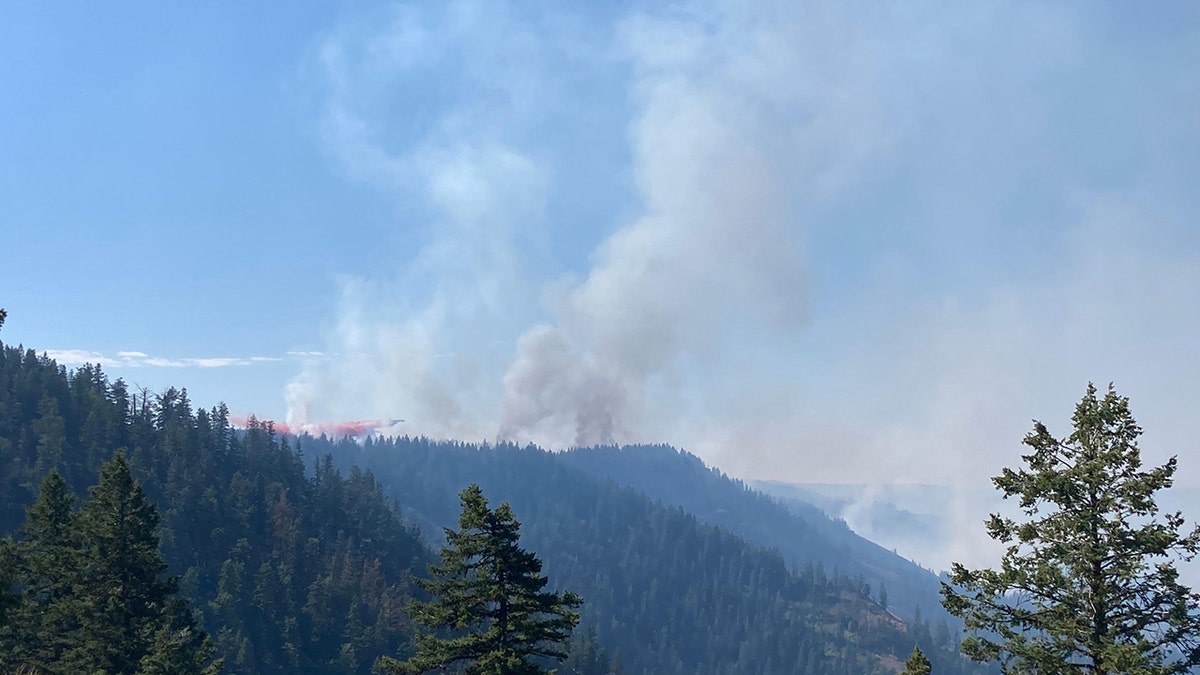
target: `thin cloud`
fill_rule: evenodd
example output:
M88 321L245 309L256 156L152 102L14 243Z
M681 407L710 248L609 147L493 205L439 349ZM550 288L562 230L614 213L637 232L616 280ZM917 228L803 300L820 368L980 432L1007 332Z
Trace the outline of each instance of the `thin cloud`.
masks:
M196 357L174 358L155 356L136 350L121 350L113 354L83 349L51 349L44 352L45 356L64 366L98 365L105 368L171 368L182 369L189 368L208 369L234 367L243 367L284 361L286 357L276 356L227 357ZM293 356L293 352L288 352L288 357Z
M79 349L52 349L44 351L44 355L54 360L60 364L69 366L91 364L106 367L119 366L130 357L120 355L126 353L120 351L118 357L114 358L97 352Z

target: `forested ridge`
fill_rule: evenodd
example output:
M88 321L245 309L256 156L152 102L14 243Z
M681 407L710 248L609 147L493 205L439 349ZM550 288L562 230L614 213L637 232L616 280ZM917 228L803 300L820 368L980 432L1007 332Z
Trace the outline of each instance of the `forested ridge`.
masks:
M862 577L890 610L907 621L923 617L932 622L943 647L953 625L959 626L938 602L939 580L932 572L854 533L843 521L834 519L812 504L797 501L786 505L709 466L693 454L664 445L638 445L577 448L560 456L568 465L634 488L663 503L682 508L704 522L717 525L754 543L777 550L795 568L818 564L849 577Z
M70 372L29 350L3 346L0 357L0 527L6 533L15 533L46 472L56 468L77 496L97 481L97 469L120 448L125 448L134 473L159 511L161 548L170 571L179 576L179 589L198 613L229 673L368 673L378 656L402 652L412 631L404 607L410 596L409 571L423 568L430 557L415 531L402 522L369 473L352 470L343 476L326 461L309 461L268 426L255 424L243 434L231 427L225 407L194 410L184 391L172 389L157 395L131 391L122 381L110 382L98 368L86 367Z
M553 587L578 593L584 599L574 653L560 672L599 675L610 673L775 673L850 674L894 672L918 642L941 673L976 672L953 652L953 642L932 640L927 624L907 625L879 604L864 579L816 564L790 570L782 556L633 489L576 469L557 455L532 448L478 446L413 439L355 441L280 437L266 422L235 430L224 407L194 409L185 391L137 392L93 366L69 371L30 350L5 346L0 351L0 528L15 538L45 475L55 469L78 497L97 481L99 468L121 448L158 514L162 556L229 673L367 673L379 657L411 655L415 628L405 608L433 556L417 529L437 533L457 518L456 493L474 482L496 503L508 501L521 524L521 541L542 559Z
M455 516L457 489L476 481L488 494L511 503L523 522L524 541L544 559L551 580L584 596L583 625L596 629L600 642L624 655L632 673L851 673L884 672L894 655L900 664L918 642L943 673L984 672L957 656L955 636L921 619L907 625L876 601L867 581L819 562L828 553L814 551L813 560L791 571L778 551L754 545L722 528L705 523L684 509L648 497L643 491L576 469L574 452L552 453L534 447L496 446L406 438L332 441L304 437L300 443L310 452L331 454L340 466L368 466L405 509L407 518L423 524L431 535Z

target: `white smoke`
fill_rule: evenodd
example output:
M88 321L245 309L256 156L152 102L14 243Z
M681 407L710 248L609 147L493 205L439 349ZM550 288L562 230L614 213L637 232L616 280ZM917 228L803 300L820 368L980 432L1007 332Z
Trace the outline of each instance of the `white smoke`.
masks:
M324 328L329 349L307 361L303 371L285 388L289 423L377 417L402 417L418 423L396 431L475 440L494 437L499 382L512 345L503 338L530 323L539 290L522 276L531 255L519 245L536 236L551 184L544 163L512 142L510 128L520 125L531 87L512 57L537 61L538 46L496 6L458 2L433 11L398 6L341 29L325 42L315 67L327 90L322 112L322 141L333 158L351 177L369 183L394 200L400 232L395 240L374 244L398 251L395 268L367 276L343 276L336 320ZM457 68L471 95L433 103L414 94L440 68ZM389 123L394 116L407 120L406 124Z
M647 426L648 411L684 403L671 380L679 377L711 387L735 336L747 325L779 335L798 329L805 315L805 260L797 200L835 192L883 142L878 105L853 25L833 14L781 5L754 12L735 4L680 6L663 16L638 15L596 30L560 18L549 33L505 5L457 2L440 11L397 10L378 26L334 35L322 50L320 67L329 89L324 128L329 149L349 174L404 199L418 199L432 210L433 226L421 252L393 282L345 278L339 318L328 330L332 358L313 359L288 388L289 421L320 417L405 415L431 436L466 434L559 447L634 440L664 428ZM545 283L540 322L535 279L521 254L536 237L554 162L538 149L539 97L577 93L547 63L596 61L628 70L632 180L640 211L598 244L582 280ZM397 131L377 120L396 106L395 93L436 67L451 67L476 89L452 100L417 128ZM484 325L494 338L485 342L477 338Z
M506 375L500 438L556 446L624 442L645 437L643 412L651 381L686 362L701 372L736 348L726 339L732 326L741 323L784 333L800 328L806 302L803 235L796 209L798 197L836 190L881 138L869 73L854 72L855 33L829 16L776 7L754 12L726 5L717 15L699 13L668 19L636 17L623 25L618 40L634 69L633 96L637 112L631 131L635 184L645 212L607 239L596 251L588 277L559 298L553 308L555 323L536 326L522 335L515 360ZM701 378L703 386L718 386L712 378Z
M735 475L800 481L944 483L986 492L988 475L1015 461L1030 418L1067 412L1086 382L1116 380L1169 451L1194 448L1198 435L1181 403L1194 400L1196 313L1186 306L1200 281L1194 229L1195 193L1184 179L1197 169L1196 93L1186 86L1200 40L1171 39L1177 58L1150 55L1135 39L1108 41L1111 17L1057 4L974 3L953 7L907 3L886 8L795 2L687 2L626 17L587 4L539 12L518 4L461 1L368 16L330 36L321 56L324 144L345 172L393 199L398 223L395 266L345 279L337 318L326 327L329 343L288 389L291 414L312 419L404 417L407 433L565 445L631 441L676 442ZM577 208L561 203L603 195Z

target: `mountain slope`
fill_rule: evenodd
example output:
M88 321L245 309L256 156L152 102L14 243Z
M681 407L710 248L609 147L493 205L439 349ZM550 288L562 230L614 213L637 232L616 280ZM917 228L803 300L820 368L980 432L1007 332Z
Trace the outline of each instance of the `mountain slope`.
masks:
M620 652L631 673L856 673L885 672L909 653L916 638L902 622L869 597L861 580L811 565L791 572L779 553L754 545L679 508L658 503L636 490L578 469L572 455L512 446L480 446L415 439L369 440L364 443L305 438L299 442L308 454L331 453L339 466L368 466L404 507L408 518L434 528L452 523L456 513L455 493L469 482L478 482L492 501L509 501L522 523L522 541L539 554L553 583L579 592L584 598L584 625L595 628L602 644ZM953 653L927 645L942 673L975 672Z
M582 448L563 453L562 460L569 465L641 491L651 497L694 514L702 521L717 525L762 546L775 549L794 567L812 564L866 581L877 595L885 590L890 610L909 620L919 615L936 620L950 619L939 603L939 581L934 574L851 531L844 522L830 518L821 508L793 499L786 505L704 464L698 457L664 445L615 447Z
M413 631L405 611L410 575L422 573L431 556L408 521L434 533L458 519L457 492L468 483L479 482L492 502L509 501L522 523L522 542L541 556L553 584L584 596L584 628L594 628L601 644L624 662L628 673L785 673L841 675L893 672L915 642L929 642L871 599L861 580L815 567L791 571L779 555L633 489L575 468L563 456L531 448L491 447L408 439L354 443L305 438L296 443L255 422L243 433L231 428L224 408L194 410L185 392L136 393L92 367L69 372L31 351L0 346L0 529L12 533L43 474L56 467L77 492L95 480L96 468L118 448L126 448L135 473L160 511L162 551L232 673L366 673L379 654L404 654ZM930 650L940 673L974 672L952 654ZM398 500L407 515L404 519L388 499Z
M169 390L158 396L132 395L122 381L110 382L97 367L69 372L33 352L0 345L0 534L15 532L45 473L57 467L77 494L96 481L97 468L119 448L126 448L134 471L160 512L161 549L172 573L181 575L180 590L201 614L229 673L368 673L378 655L402 652L412 633L404 608L410 570L423 570L430 556L414 531L405 525L369 473L353 470L342 476L327 462L318 462L308 476L301 456L266 428L256 425L243 434L231 429L224 408L193 411L185 391Z

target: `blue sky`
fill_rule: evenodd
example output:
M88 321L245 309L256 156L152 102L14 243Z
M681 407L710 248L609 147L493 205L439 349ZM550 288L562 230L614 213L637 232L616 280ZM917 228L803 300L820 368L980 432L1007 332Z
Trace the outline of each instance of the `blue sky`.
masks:
M1200 372L1200 79L1200 9L1194 2L1156 3L1151 11L1123 3L533 3L465 2L409 4L295 2L286 7L183 2L114 7L19 4L3 9L0 81L0 304L10 311L2 337L57 354L66 363L101 360L111 374L146 387L187 386L194 402L295 421L399 416L414 434L563 445L579 442L667 441L685 446L739 476L801 480L980 482L1015 457L1031 416L1062 425L1088 380L1117 383L1146 427L1150 458L1200 447L1194 411ZM1184 461L1183 478L1200 483L1200 468Z

